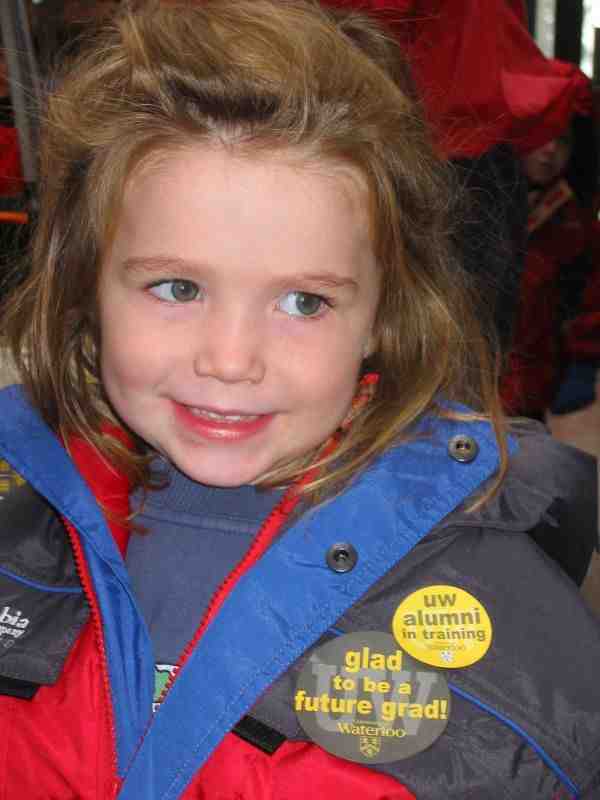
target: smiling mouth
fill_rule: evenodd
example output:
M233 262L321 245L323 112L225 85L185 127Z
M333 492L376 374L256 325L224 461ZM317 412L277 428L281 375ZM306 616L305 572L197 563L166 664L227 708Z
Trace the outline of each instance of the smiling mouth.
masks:
M201 438L226 443L238 442L249 439L267 429L274 418L274 413L249 414L237 409L219 410L175 402L174 407L176 418L184 429Z

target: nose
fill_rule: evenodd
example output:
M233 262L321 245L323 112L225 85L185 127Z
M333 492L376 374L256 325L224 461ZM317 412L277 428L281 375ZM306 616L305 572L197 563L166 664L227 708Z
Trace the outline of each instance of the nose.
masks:
M194 372L200 377L211 377L223 383L238 383L243 382L260 383L265 375L266 354L264 341L260 324L244 312L219 311L215 310L203 318L196 345L194 359Z
M542 148L540 148L542 154L546 157L551 157L555 155L558 149L559 142L557 139L553 139L545 144Z

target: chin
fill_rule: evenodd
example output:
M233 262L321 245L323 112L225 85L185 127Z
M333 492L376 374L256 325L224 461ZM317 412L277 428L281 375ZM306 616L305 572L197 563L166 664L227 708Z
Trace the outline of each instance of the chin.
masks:
M178 470L194 481L206 486L217 488L236 488L257 483L265 472L229 470L219 471L196 469L191 465L187 465L172 458L172 460Z

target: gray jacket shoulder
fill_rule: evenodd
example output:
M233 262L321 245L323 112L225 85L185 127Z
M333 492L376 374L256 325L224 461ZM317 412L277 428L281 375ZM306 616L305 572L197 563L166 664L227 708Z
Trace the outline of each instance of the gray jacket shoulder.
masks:
M476 527L514 533L528 533L533 539L577 584L581 583L586 574L593 550L598 547L598 475L596 459L584 452L563 444L552 438L538 422L513 424L511 435L518 449L511 455L507 474L497 494L477 511L469 513L466 509L473 497L444 519L437 529Z

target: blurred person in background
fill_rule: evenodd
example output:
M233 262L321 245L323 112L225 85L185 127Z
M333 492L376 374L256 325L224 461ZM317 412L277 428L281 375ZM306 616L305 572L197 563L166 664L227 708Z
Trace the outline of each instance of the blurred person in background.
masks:
M599 229L594 212L594 196L596 191L597 159L591 117L591 86L582 73L577 78L581 89L575 97L571 116L557 136L549 132L545 140L522 154L522 162L528 184L528 233L525 269L522 276L513 345L502 381L502 396L506 410L510 413L544 420L549 407L562 414L577 410L594 401L594 370L592 365L571 375L570 364L576 356L575 334L582 301L599 249ZM586 372L586 388L581 384Z

